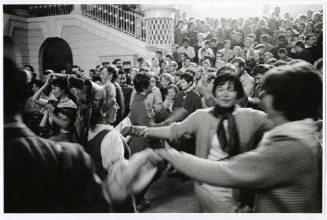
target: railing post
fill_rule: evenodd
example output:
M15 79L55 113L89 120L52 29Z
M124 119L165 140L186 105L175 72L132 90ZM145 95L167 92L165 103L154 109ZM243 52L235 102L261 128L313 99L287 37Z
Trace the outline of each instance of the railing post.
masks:
M73 14L77 14L81 15L82 13L82 6L80 3L79 5L75 4L72 6L74 7L72 13Z
M159 4L157 5L141 5L141 9L144 15L145 28L146 34L146 43L150 50L163 49L161 50L170 51L171 45L174 44L174 26L175 14L177 10L176 6L167 4L165 5Z

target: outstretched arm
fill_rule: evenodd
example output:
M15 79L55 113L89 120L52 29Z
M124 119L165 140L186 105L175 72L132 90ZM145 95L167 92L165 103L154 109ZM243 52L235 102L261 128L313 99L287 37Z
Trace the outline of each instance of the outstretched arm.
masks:
M304 156L307 152L305 147L300 146L298 142L294 143L290 143L287 141L283 141L268 147L260 147L255 150L244 153L223 161L212 161L207 159L199 158L183 152L179 152L171 148L165 150L161 149L157 151L161 156L167 160L178 170L196 180L218 186L237 188L261 188L270 187L295 178L301 171L301 163L309 157Z

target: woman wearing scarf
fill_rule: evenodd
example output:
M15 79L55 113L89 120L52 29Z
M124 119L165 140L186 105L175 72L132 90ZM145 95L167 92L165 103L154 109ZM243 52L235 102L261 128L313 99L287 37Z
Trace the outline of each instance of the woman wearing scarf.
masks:
M183 136L195 136L196 144L196 156L207 161L214 161L225 160L236 155L254 149L265 131L269 129L270 123L263 112L258 111L251 109L238 107L236 104L239 98L243 97L244 93L242 85L238 78L230 74L221 74L215 79L213 89L213 94L217 102L216 106L212 108L198 110L193 113L183 121L179 123L174 123L168 127L152 128L144 128L145 136L163 138L172 141L177 140ZM203 212L218 212L222 213L231 212L236 212L240 208L238 202L243 202L241 206L245 205L243 197L248 196L241 196L243 201L239 201L237 194L232 188L218 187L199 181L195 181L195 193L199 201ZM202 170L198 172L203 172L206 170Z
M195 157L182 152L178 152L172 148L159 151L160 155L171 163L177 169L193 178L200 183L210 184L221 187L244 188L252 188L256 192L254 212L275 213L302 213L306 212L313 213L321 212L321 184L322 180L319 174L321 170L321 147L317 140L316 133L317 127L314 121L319 114L322 102L323 86L321 78L315 69L310 64L301 62L293 65L276 67L270 70L264 78L263 87L266 94L263 99L268 117L273 123L273 129L265 133L258 147L254 150L237 155L234 154L235 150L231 147L229 152L236 155L222 161L212 161ZM146 134L155 133L149 129Z
M47 126L50 126L50 134L45 138L49 138L51 140L60 142L77 142L76 138L76 134L74 128L74 123L76 115L76 111L77 107L75 103L72 99L74 99L73 95L69 91L67 79L63 77L58 77L51 80L51 76L58 76L54 74L49 74L46 79L45 84L33 95L32 100L36 103L42 106L46 106L46 111L41 123ZM42 99L41 95L48 86L51 86L52 98L49 100Z

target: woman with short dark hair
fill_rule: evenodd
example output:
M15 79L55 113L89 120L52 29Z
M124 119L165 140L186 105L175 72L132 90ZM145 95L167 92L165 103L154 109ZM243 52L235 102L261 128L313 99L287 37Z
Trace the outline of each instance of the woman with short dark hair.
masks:
M304 62L293 65L280 67L271 69L266 75L263 85L265 93L263 100L266 107L268 117L273 123L273 129L265 133L259 145L256 149L235 156L222 161L212 161L198 158L184 153L180 153L173 149L164 150L160 151L160 155L171 163L177 169L198 181L222 187L243 188L252 188L256 192L254 212L263 212L268 213L277 212L300 213L308 212L312 213L321 212L321 177L319 173L321 166L321 147L318 142L316 136L317 127L314 119L318 116L322 101L323 84L321 78L317 72L310 64ZM150 129L147 134L152 134Z
M68 87L68 83L66 78L60 77L54 78L51 82L50 80L53 74L49 74L44 85L33 95L32 100L36 103L42 106L47 106L46 111L41 123L43 127L49 124L50 126L50 133L43 136L55 141L77 142L76 138L76 134L74 128L74 123L76 115L77 107L73 100L74 98L70 91ZM40 98L41 95L46 88L51 85L52 90L51 92L52 98L47 100Z
M177 140L184 136L195 137L196 145L195 155L206 161L216 162L219 160L225 160L239 154L254 149L260 140L264 132L270 128L270 123L266 118L265 113L247 108L241 108L236 104L239 98L243 97L244 93L242 85L238 77L230 74L221 74L214 80L212 92L216 100L216 105L212 108L198 110L193 113L183 121L179 123L174 123L168 127L152 128L144 128L145 136L163 138L172 141ZM240 194L240 198L233 199L233 188L218 187L195 180L195 194L199 201L203 212L218 212L222 213L229 212L235 212L239 210L238 201L242 206L251 205L251 196L244 193ZM206 172L205 169L200 172Z

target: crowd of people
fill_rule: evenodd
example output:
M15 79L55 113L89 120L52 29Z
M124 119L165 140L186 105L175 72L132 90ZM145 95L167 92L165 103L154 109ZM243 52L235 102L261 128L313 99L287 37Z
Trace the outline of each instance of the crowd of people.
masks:
M271 16L242 19L214 19L208 18L204 21L192 19L176 20L175 42L170 53L166 54L158 50L151 61L139 56L137 66L126 70L121 59L115 59L110 65L98 65L87 74L77 65L73 66L71 72L56 73L51 70L44 71L45 80L37 79L32 66L26 64L21 70L16 66L14 57L5 53L13 48L10 39L5 39L4 73L4 114L5 198L4 202L5 212L140 212L150 204L145 195L150 186L160 178L163 172L168 172L171 177L180 177L182 181L194 180L194 192L199 202L202 212L321 212L322 194L321 188L322 162L321 136L322 110L322 19L322 11L314 12L308 9L307 14L293 18L287 13L282 17L277 6Z

